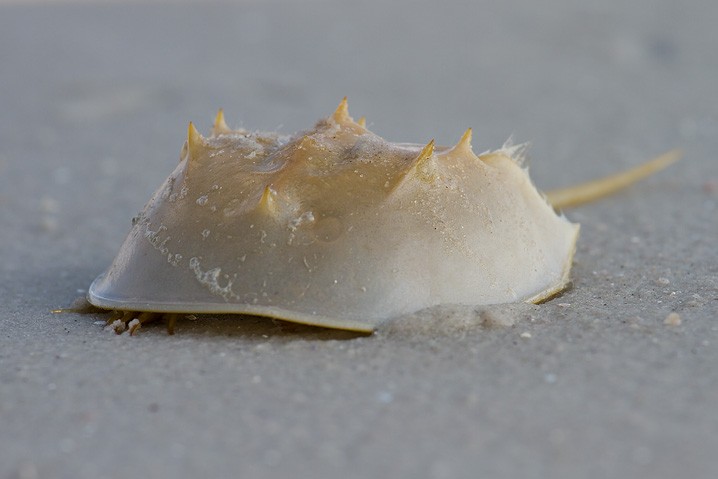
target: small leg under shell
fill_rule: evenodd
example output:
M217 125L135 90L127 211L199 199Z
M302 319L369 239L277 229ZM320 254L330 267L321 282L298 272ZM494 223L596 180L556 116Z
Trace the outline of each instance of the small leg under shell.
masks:
M130 311L113 311L107 321L107 326L113 330L117 334L121 334L127 330L130 335L134 335L143 325L154 321L165 320L167 324L167 330L168 334L173 335L176 322L179 315L171 313L161 313Z

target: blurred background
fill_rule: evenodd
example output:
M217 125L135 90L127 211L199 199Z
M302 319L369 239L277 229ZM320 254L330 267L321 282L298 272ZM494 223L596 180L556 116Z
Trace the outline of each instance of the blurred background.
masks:
M312 476L476 477L477 472L500 477L715 477L718 386L715 319L718 309L718 206L718 61L716 36L718 5L714 0L377 1L17 1L0 0L0 323L0 477L186 477L208 471L221 476L272 477L305 471ZM476 153L500 147L508 137L530 142L531 176L541 189L564 186L627 168L677 146L686 152L683 163L629 191L569 214L583 225L572 291L537 310L516 329L474 332L465 337L414 338L397 335L341 341L305 331L289 341L269 325L248 337L224 320L186 326L184 338L170 342L158 326L131 343L114 337L86 317L54 318L49 310L70 304L112 260L135 214L175 166L190 119L206 134L221 106L230 126L293 133L330 114L345 95L353 117L366 116L369 128L391 141L452 144L472 126ZM661 321L672 310L687 318L678 333L667 331ZM530 342L517 339L522 331L534 335Z

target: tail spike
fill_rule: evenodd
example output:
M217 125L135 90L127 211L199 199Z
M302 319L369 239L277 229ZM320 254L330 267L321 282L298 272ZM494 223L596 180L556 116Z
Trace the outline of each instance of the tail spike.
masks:
M417 168L423 165L432 157L434 152L435 142L433 138L422 150L414 162Z
M358 125L363 128L366 129L366 118L363 116L359 118L359 119L357 122Z
M335 111L332 116L333 120L338 123L344 123L348 121L350 122L353 121L348 112L348 106L347 97L345 96L340 103Z
M192 122L190 122L188 128L187 142L187 146L188 154L190 159L196 159L201 149L205 144L205 139L199 132Z
M435 141L433 138L421 151L413 161L409 169L402 175L406 178L418 178L424 181L430 182L436 178L435 169L434 165L431 165L430 161L434 153Z
M266 213L274 214L277 210L277 202L275 198L276 193L271 187L271 185L266 185L262 193L262 195L257 206Z
M231 133L232 131L226 123L224 113L222 108L220 108L216 116L213 127L212 134L213 136L217 136L223 134Z
M471 142L472 140L472 128L468 128L462 136L458 143L453 147L456 149L462 149L470 151L473 151Z
M478 159L478 157L473 151L471 142L472 140L472 129L468 128L464 133L460 139L452 148L448 150L445 154L450 155L453 153L463 156L467 156L470 158Z

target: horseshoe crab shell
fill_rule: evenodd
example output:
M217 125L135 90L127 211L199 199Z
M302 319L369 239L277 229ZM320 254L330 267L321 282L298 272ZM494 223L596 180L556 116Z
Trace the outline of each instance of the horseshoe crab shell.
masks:
M364 120L356 122L348 115L346 98L332 116L318 122L313 129L290 137L228 129L220 109L211 137L203 138L191 123L179 165L141 211L112 265L89 287L88 300L94 305L106 309L176 313L244 313L321 326L368 332L386 320L439 304L490 304L523 301L538 302L562 290L567 283L579 227L556 213L531 182L515 148L505 148L477 156L472 152L470 128L454 147L390 143L366 129Z

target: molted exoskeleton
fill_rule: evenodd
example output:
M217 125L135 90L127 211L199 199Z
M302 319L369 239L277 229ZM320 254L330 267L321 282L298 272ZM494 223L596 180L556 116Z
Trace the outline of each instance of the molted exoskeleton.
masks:
M203 138L191 123L180 164L144 207L111 267L92 284L88 296L92 304L107 309L183 313L247 313L336 328L366 331L391 318L442 303L487 304L520 301L540 302L566 286L579 227L557 214L532 184L514 149L506 148L476 156L471 149L471 129L452 147L390 143L366 129L364 121L353 122L344 100L333 115L317 123L313 129L290 137L229 129L220 110L211 137Z

